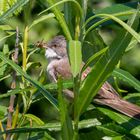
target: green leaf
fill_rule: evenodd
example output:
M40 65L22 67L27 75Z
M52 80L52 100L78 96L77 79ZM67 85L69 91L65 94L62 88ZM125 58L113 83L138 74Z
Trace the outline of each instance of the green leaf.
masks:
M116 124L117 123L112 122L110 123L104 124L100 126L96 126L97 130L98 130L105 133L107 136L111 136L112 137L126 134L130 134L129 133L126 129L121 126Z
M6 57L1 51L0 54L0 59L1 59L6 63L7 63L11 66L12 66L13 69L19 73L24 77L25 77L26 81L27 80L35 86L42 94L47 100L49 100L50 103L55 107L57 108L55 109L58 109L58 105L57 101L44 87L37 81L36 81L33 79L27 74L16 64L11 60Z
M27 89L15 89L11 90L6 93L4 93L0 95L0 99L3 98L9 97L9 96L17 94L23 94L21 93L26 92L32 90L29 88L25 88Z
M40 132L36 134L36 136L31 137L27 140L55 140L52 136L45 132L46 133L42 132Z
M115 69L112 74L114 76L125 82L136 89L136 90L140 92L140 81L139 81L128 72L121 69Z
M88 19L90 20L87 20L86 24L92 19L94 19L96 17L106 17L106 19L103 19L103 22L109 19L111 19L118 23L119 24L125 29L139 42L140 42L140 37L138 33L130 27L128 26L130 25L128 25L124 22L118 18L113 15L105 14L99 14L94 16L90 18ZM87 30L85 33L85 36L93 29L98 25L98 21L97 23L93 25L89 28ZM101 21L99 21L99 24L101 24Z
M130 98L134 98L134 103L136 103L138 99L139 101L140 99L140 93L130 93L124 97L122 98L126 100L130 100L132 99ZM131 102L132 102L133 101L131 101Z
M82 69L83 72L95 59L103 54L107 51L108 47L102 49L101 50L90 57L86 62Z
M68 40L72 40L72 39L69 29L63 16L59 9L57 7L53 7L52 10L55 15L57 19L60 24L60 26L61 26L63 31L65 35ZM47 1L51 7L52 6L55 4L54 0L47 0Z
M74 22L75 14L75 10L73 6L73 3L70 3L68 2L64 4L64 17L67 24L70 29L70 32L73 39L74 37L74 32L75 26L74 28L75 24L75 20Z
M129 132L134 135L138 138L140 139L140 126L138 126L136 127Z
M67 103L65 100L65 98L63 96L63 92L62 81L61 76L58 80L58 90L59 96L58 94L59 104L60 115L61 125L61 129L62 139L65 140L71 140L73 136L73 132L72 121L69 115Z
M127 100L132 103L137 104L139 107L140 105L140 93L131 93L127 94L124 98L123 96L123 99Z
M58 87L56 83L50 83L52 84L48 84L44 86L46 89L50 90L54 90L58 89ZM70 79L70 81L67 81L63 82L63 87L64 89L71 88L73 87L73 83Z
M76 5L78 10L79 10L81 17L82 15L82 9L78 2L75 0L62 0L60 1L56 3L55 3L47 9L41 12L39 15L44 13L45 12L50 11L48 10L55 8L53 7L57 7L57 6L66 2L72 2ZM54 1L51 0L50 2L50 0L47 2L52 3Z
M115 131L105 127L106 126L100 125L102 126L96 126L96 128L100 131L102 131L104 133L108 136L116 136L121 135L119 133Z
M5 115L5 114L7 111L7 107L0 105L0 119L3 119Z
M82 57L85 63L92 55L93 57L93 54L96 55L95 53L96 53L103 49L107 47L105 43L104 42L104 41L99 33L99 31L97 30L92 30L86 37L84 41L83 39L82 50ZM93 64L99 59L96 59L94 63L91 64Z
M133 37L131 40L130 44L128 46L125 51L126 52L130 51L132 49L138 45L138 41Z
M10 77L12 76L10 74L5 76L0 78L0 82L1 81Z
M98 110L102 112L114 121L116 122L123 127L129 131L138 125L140 125L140 120L133 118L131 118L122 114L116 112L110 109L105 108L101 107L97 107Z
M99 89L100 89L102 85L109 76L115 67L125 50L128 45L129 44L132 37L130 33L123 30L116 38L112 43L109 48L105 53L97 62L93 67L85 80L84 80L80 89L80 93L76 104L77 116L77 120L78 118L82 112L86 111L85 110L88 106L93 98L97 93ZM138 18L138 13L137 11L135 15L133 15L133 16L129 22L129 26L133 28L137 28L139 17Z
M0 3L0 15L1 15L9 9L10 9L11 6L15 4L18 0L8 0L10 1L5 0L1 0ZM21 9L19 9L14 12L15 14L19 12Z
M97 14L111 14L124 12L128 11L126 12L131 11L135 9L133 7L122 4L113 4L115 5L111 5L111 6L100 9L98 9L94 11L96 15ZM137 6L137 3L136 4Z
M121 114L120 114L108 109L100 107L98 107L99 110L109 117L116 122L121 126L126 129L128 133L132 134L138 138L140 138L139 131L140 133L140 126L139 128L140 124L140 120L136 119L130 118Z
M89 119L80 121L78 125L79 130L80 129L84 128L88 128L101 125L101 122L99 121L95 118L93 119Z
M3 51L3 52L5 55L9 53L9 49L8 44L4 44Z
M6 20L4 19L9 18L9 15L10 17L12 13L13 14L16 10L24 5L28 2L30 1L28 0L18 0L14 5L3 14L0 16L0 22Z
M71 67L71 71L74 77L78 76L77 75L80 71L82 63L82 59L81 48L81 42L79 41L71 40L70 42L69 40L68 49L69 55Z
M7 64L2 61L0 64L0 76L3 76L5 71L7 67Z
M33 120L34 121L39 125L44 125L44 122L38 117L32 114L25 114L24 116L28 118Z
M0 42L14 35L15 33L16 32L12 33L8 35L1 38L0 37Z
M42 16L37 19L35 19L31 25L29 26L29 30L30 29L37 24L47 19L54 18L56 16L52 13L48 13L50 14L44 15Z
M35 132L46 131L50 130L48 131L54 131L56 132L61 130L61 123L57 122L55 123L48 123L44 126L34 127L30 128L32 127L24 127L8 130L6 130L3 132L0 131L0 135L7 133L24 133ZM101 124L97 119L86 119L88 120L83 120L79 122L78 128L81 129L86 128L90 128L98 125L102 125ZM74 126L74 123L73 124Z

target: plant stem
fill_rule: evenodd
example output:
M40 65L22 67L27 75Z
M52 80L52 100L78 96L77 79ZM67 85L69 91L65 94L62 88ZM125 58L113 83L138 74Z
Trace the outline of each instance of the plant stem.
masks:
M12 127L12 117L14 110L14 103L16 95L15 97L15 95L11 95L10 98L10 103L8 109L7 125L7 127L6 129L11 129ZM16 31L16 37L15 50L14 54L12 56L12 60L16 63L18 63L18 59L19 47L18 49L19 43L19 31L17 26ZM15 89L16 87L16 79L17 75L16 71L13 71L12 78L13 78L12 81L11 85L11 89ZM7 134L6 136L6 140L10 140L11 138L11 134Z

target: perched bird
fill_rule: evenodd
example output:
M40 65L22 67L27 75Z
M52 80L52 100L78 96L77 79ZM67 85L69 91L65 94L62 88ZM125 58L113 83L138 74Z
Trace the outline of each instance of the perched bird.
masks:
M60 35L55 37L52 40L47 43L39 42L37 44L38 47L42 47L46 49L45 54L46 57L48 61L47 72L49 78L51 82L57 82L58 75L60 75L65 79L69 79L72 77L72 73L71 73L69 61L67 52L66 45L67 44L64 36ZM130 117L139 118L140 120L140 107L127 101L122 99L119 95L114 89L108 82L105 82L94 99L93 100L95 103L108 106ZM70 98L74 98L74 96L73 92L67 89L65 91L64 89L64 94ZM83 80L90 71L90 68L88 67L82 75L82 78Z

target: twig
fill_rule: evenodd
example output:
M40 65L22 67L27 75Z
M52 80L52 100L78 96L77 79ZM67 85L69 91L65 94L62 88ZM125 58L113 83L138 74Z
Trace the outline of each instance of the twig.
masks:
M10 98L10 103L8 109L7 125L7 127L6 129L11 129L12 127L12 115L14 111L14 103L16 95L15 97L15 95L11 95ZM19 43L19 31L17 26L16 31L16 37L15 50L14 54L12 56L12 60L16 63L18 63L18 59L19 47L18 49ZM12 76L12 78L11 89L15 89L16 87L16 79L17 75L16 71L13 71ZM11 136L11 134L7 134L6 139L6 140L10 140Z

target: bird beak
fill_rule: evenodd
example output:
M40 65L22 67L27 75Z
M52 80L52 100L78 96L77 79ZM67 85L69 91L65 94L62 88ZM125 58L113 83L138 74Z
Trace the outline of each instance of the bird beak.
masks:
M43 48L47 49L48 47L47 48L47 43L45 42L42 41L44 40L40 41L39 41L36 43L34 45L39 48Z

